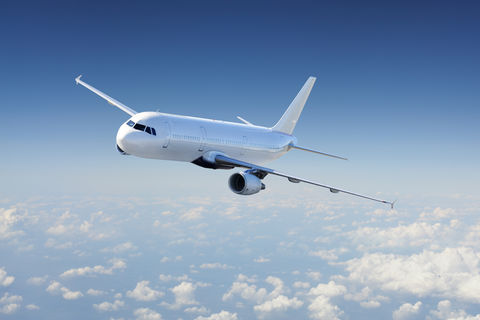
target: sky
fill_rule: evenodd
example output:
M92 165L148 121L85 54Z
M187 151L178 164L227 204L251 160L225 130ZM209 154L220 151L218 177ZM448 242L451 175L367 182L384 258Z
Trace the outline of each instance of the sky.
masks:
M381 318L406 319L480 319L480 254L478 243L480 232L480 152L478 123L480 119L480 6L474 1L437 1L389 3L370 1L180 1L172 2L18 1L0 5L0 108L4 118L0 131L0 319L63 318L78 314L93 319L362 319ZM300 145L349 158L346 162L294 150L269 166L302 177L365 194L398 201L396 210L270 176L265 179L266 190L245 198L231 193L226 184L232 171L207 170L188 163L149 160L120 155L115 148L115 135L128 116L77 84L73 80L82 73L82 79L137 111L151 110L232 121L238 115L257 125L273 126L310 75L318 78L294 132Z

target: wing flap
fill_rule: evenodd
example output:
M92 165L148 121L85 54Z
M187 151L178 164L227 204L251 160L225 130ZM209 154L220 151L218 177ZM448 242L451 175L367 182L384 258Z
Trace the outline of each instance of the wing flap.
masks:
M231 158L225 155L221 154L217 154L215 157L215 161L220 164L225 165L231 165L236 167L240 167L254 170L258 171L264 175L269 174L275 175L286 178L291 182L296 183L304 182L305 183L329 189L330 192L335 193L343 193L362 198L390 205L393 210L394 202L390 202L385 200L378 199L345 190L340 189L326 185L315 182L310 180L304 179L290 175L268 168L260 166L239 160Z

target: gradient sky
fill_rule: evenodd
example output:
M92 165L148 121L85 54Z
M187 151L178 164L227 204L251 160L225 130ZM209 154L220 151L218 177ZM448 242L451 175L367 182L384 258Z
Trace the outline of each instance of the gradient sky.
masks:
M127 116L83 88L74 85L73 78L82 73L85 80L138 111L154 110L234 121L239 114L253 123L270 126L276 122L307 78L312 75L318 78L295 133L302 145L349 157L348 164L295 151L273 164L276 168L367 192L449 194L478 188L480 151L479 138L480 55L478 5L474 2L439 2L400 4L341 2L194 2L157 3L59 1L55 2L15 2L3 4L0 16L2 46L0 61L1 108L5 120L0 130L2 155L0 163L8 184L1 187L4 192L35 193L39 185L51 190L82 192L90 182L85 177L111 181L112 188L120 184L119 173L135 166L139 173L158 176L163 172L184 171L196 182L218 174L187 165L119 157L114 148L116 130Z
M13 1L0 4L0 106L4 118L0 129L0 317L49 319L71 317L73 312L89 319L292 319L369 319L373 318L416 319L480 318L480 223L480 129L480 5L475 1L376 2L342 1L178 1L170 2L94 1ZM269 165L273 168L338 187L399 202L394 212L376 204L270 176L265 179L266 190L247 198L229 192L226 181L233 171L208 170L189 164L121 156L115 149L116 131L128 116L73 81L81 73L84 80L137 111L151 110L232 121L238 115L257 125L273 126L310 75L318 78L294 133L300 145L350 158L346 162L294 150ZM420 284L415 279L444 279ZM97 265L100 272L87 271ZM369 276L374 269L379 278Z

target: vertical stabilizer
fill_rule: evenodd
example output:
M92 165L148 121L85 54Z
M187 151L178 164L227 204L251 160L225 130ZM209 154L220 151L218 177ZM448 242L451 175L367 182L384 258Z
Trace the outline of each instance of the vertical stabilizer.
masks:
M281 118L274 127L272 127L273 130L283 132L288 134L292 134L298 120L302 111L311 91L316 79L315 77L309 77L302 88L294 99L289 106Z

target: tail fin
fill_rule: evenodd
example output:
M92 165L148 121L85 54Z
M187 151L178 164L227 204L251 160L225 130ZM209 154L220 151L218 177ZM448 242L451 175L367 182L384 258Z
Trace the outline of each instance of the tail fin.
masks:
M291 103L281 118L275 125L272 130L283 132L288 134L292 134L298 120L302 111L311 91L316 79L315 77L309 77L302 88L299 92L295 98Z

